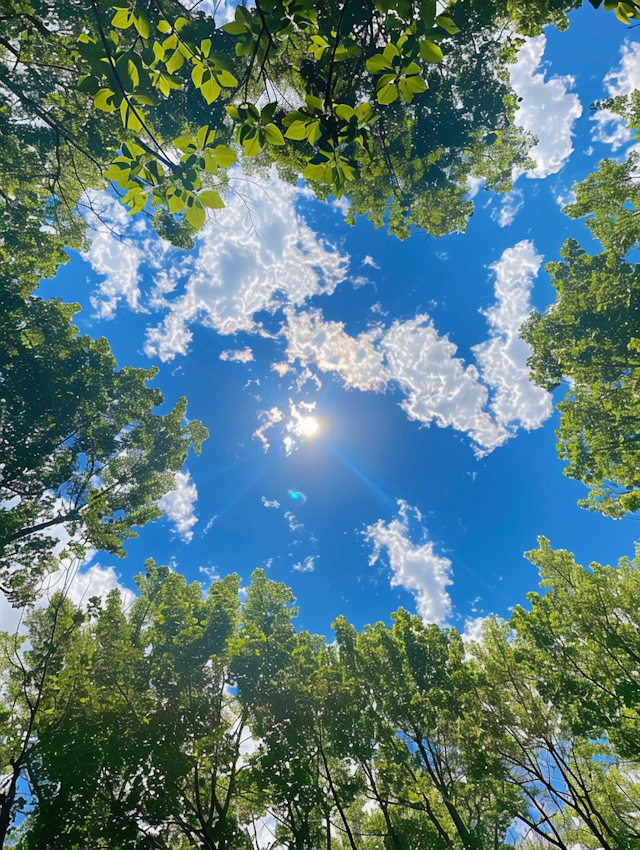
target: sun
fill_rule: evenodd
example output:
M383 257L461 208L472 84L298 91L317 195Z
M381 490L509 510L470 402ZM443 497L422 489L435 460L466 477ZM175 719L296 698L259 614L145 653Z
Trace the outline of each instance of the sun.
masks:
M319 426L318 422L315 418L311 417L306 417L301 420L300 425L300 430L303 435L309 437L315 435L318 430Z

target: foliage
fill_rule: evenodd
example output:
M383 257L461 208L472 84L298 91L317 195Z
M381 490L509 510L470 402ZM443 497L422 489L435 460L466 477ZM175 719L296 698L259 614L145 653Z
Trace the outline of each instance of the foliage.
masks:
M352 215L366 214L379 225L388 213L391 231L404 238L413 224L436 234L463 229L473 206L464 199L469 176L483 178L501 191L508 189L513 166L525 167L532 140L512 124L517 104L509 87L506 63L513 60L522 40L511 32L535 35L549 22L566 27L566 12L578 5L577 0L522 2L512 0L454 0L441 15L434 0L383 0L325 5L314 0L261 0L254 7L236 6L234 21L219 25L214 18L174 0L141 0L117 7L106 0L12 0L2 8L0 131L4 160L0 174L1 211L8 233L17 234L26 217L37 227L46 222L56 238L74 227L74 212L86 189L113 186L131 213L153 213L162 234L185 246L205 221L207 210L221 208L229 170L239 154L265 168L272 162L293 179L303 176L320 197L348 195Z
M557 432L559 457L568 461L564 474L584 482L590 489L589 496L578 504L617 519L640 508L640 399L638 383L640 376L640 282L637 265L629 261L628 254L637 244L636 204L639 200L636 176L638 157L633 152L624 163L602 161L598 171L576 186L576 201L564 209L573 219L587 215L586 224L605 250L593 257L574 240L566 240L561 252L562 261L546 265L558 298L542 315L535 310L521 329L521 334L534 350L529 362L533 381L550 390L568 380L570 390L557 406L562 418Z
M0 292L0 348L2 405L0 424L0 586L15 602L23 602L34 593L40 578L66 554L80 555L84 546L101 549L123 558L123 542L137 535L134 528L163 515L156 501L174 487L174 474L182 468L190 445L198 454L208 431L196 420L185 424L186 399L180 399L173 409L162 416L153 412L164 400L159 390L147 386L157 369L118 368L106 340L78 334L70 319L79 307L20 293L18 286L5 285ZM64 539L70 543L60 552Z
M2 638L0 754L11 778L3 811L5 827L22 811L28 814L13 837L19 848L207 848L211 850L250 850L260 824L273 823L272 846L297 850L501 850L540 847L637 850L640 750L638 687L640 556L615 568L593 565L587 571L541 538L540 549L528 555L541 569L543 594L529 594L530 611L517 606L509 623L488 619L481 642L465 648L457 631L426 623L400 609L389 626L380 622L359 632L341 616L334 624L336 641L294 630L292 592L256 570L243 603L237 575L214 582L204 595L201 586L149 561L137 580L138 598L125 610L118 590L80 610L60 595L28 616L28 650L15 636Z

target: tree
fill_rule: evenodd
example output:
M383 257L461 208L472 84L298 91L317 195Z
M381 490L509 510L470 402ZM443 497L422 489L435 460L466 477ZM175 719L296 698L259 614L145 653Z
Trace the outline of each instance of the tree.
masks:
M234 574L212 584L204 598L200 583L187 584L183 576L148 561L145 575L136 579L139 597L124 611L119 590L111 591L104 604L93 598L86 615L64 602L77 629L75 643L47 673L47 691L34 713L28 769L23 774L33 810L19 830L19 848L137 848L201 848L205 850L250 850L252 823L260 814L261 791L243 754L249 735L250 698L237 695L246 681L248 692L276 673L282 661L282 648L274 639L294 616L290 592L256 570L244 605L239 600L240 579ZM24 677L31 677L32 654L16 655L8 682L22 700ZM39 634L31 631L28 638L39 647ZM51 619L51 607L36 616Z
M56 702L57 694L56 680L64 664L66 656L78 641L78 633L85 616L72 606L63 594L57 593L45 610L35 609L26 619L31 647L25 650L25 637L0 632L0 679L2 694L2 706L0 712L0 846L1 849L18 814L24 814L28 801L24 795L24 784L30 782L35 796L38 792L32 780L39 757L37 726L39 730L46 724L50 706Z
M20 293L18 285L6 284L0 292L0 387L2 398L0 425L0 588L17 603L23 603L34 595L40 578L59 564L61 539L71 539L67 551L78 552L89 545L124 558L124 542L138 535L134 529L163 515L156 502L175 486L175 473L181 469L191 445L198 455L208 432L197 420L185 424L186 399L181 399L170 412L160 416L152 411L164 402L160 391L146 385L156 375L157 369L118 368L106 340L79 334L70 320L79 307Z
M590 224L611 249L595 256L589 254L574 240L567 240L561 252L563 261L547 264L547 270L558 293L556 302L542 314L534 311L521 329L521 335L533 347L530 363L532 380L550 391L569 378L570 386L566 398L557 405L561 415L558 446L559 457L570 461L563 471L567 476L581 480L590 488L589 497L578 502L581 506L617 518L640 508L640 399L638 381L640 377L640 277L637 267L612 250L625 233L625 239L635 239L610 209L620 202L608 191ZM590 178L574 206L576 213L585 211L585 194L595 192L595 181ZM618 169L618 176L626 174L626 169Z
M3 13L0 131L7 154L0 177L4 222L9 232L17 235L27 207L34 222L48 221L57 234L69 227L86 188L113 186L131 212L154 211L158 232L184 246L204 221L207 209L225 206L221 196L237 154L258 158L264 168L273 160L293 180L302 174L319 196L349 194L353 214L367 214L379 225L388 211L391 230L403 238L413 224L436 234L462 229L473 208L465 198L468 176L483 177L501 192L509 187L512 168L525 166L532 141L512 124L517 104L509 88L506 63L513 60L522 41L511 32L534 35L550 22L566 27L566 15L579 1L455 0L439 15L435 0L386 0L328 5L311 0L290 3L268 0L250 8L237 6L234 21L220 26L214 18L175 0L139 0L121 8L102 0L89 3L10 0ZM266 93L268 103L258 110L256 103Z

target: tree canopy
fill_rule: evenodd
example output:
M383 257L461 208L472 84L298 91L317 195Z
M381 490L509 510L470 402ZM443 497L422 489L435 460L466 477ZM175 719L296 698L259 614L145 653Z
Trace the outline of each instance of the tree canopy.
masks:
M230 169L239 155L266 170L272 163L293 182L302 176L320 197L348 195L351 217L366 214L380 227L387 217L390 231L403 238L414 225L436 235L463 229L474 206L465 197L469 177L485 178L490 188L509 189L513 167L525 167L533 140L513 123L517 105L508 80L508 62L513 61L524 35L538 34L549 21L565 28L566 12L580 4L577 0L522 2L502 0L454 0L441 15L434 0L381 0L377 2L324 4L311 0L257 2L253 7L236 6L234 20L226 23L176 0L141 0L122 7L100 0L86 4L71 0L12 0L3 6L0 75L2 85L0 123L4 155L0 173L1 214L9 248L26 225L33 234L44 223L55 233L78 239L76 209L86 189L112 186L132 213L150 213L160 234L183 246L204 221L207 209L221 209ZM34 274L46 272L46 252L36 251Z
M561 418L557 444L560 457L569 461L564 474L583 481L591 490L580 505L616 518L640 508L640 398L638 384L640 376L640 284L637 265L628 257L639 241L636 204L639 200L636 173L639 158L633 152L623 164L604 159L597 171L575 187L576 201L564 209L572 218L586 217L586 225L603 246L601 254L591 255L575 240L567 240L561 250L561 261L546 265L558 298L542 315L535 310L522 327L521 334L534 350L529 362L533 381L550 391L568 380L569 388L565 398L557 405Z
M256 571L242 603L237 575L214 581L204 596L201 585L150 561L136 581L139 596L125 609L118 590L80 610L60 594L28 616L27 641L6 634L1 641L0 757L5 774L1 842L9 834L18 848L199 848L248 850L260 829L267 846L304 850L499 850L540 847L630 850L640 847L637 810L640 805L638 711L640 559L622 561L618 568L576 565L572 556L541 539L540 548L528 555L541 570L543 594L529 594L529 607L517 607L509 623L488 618L481 643L464 645L456 629L429 624L401 609L388 625L379 622L358 632L343 616L335 621L335 642L293 628L296 611L291 591Z
M175 487L175 473L181 470L191 445L198 455L208 430L197 421L185 422L186 400L181 398L171 411L161 415L153 411L164 402L160 391L147 385L158 370L127 367L119 370L106 340L79 335L71 320L78 307L56 299L44 300L34 295L22 296L18 286L6 282L0 291L0 392L2 399L0 418L0 589L18 603L33 595L43 574L56 567L62 554L80 555L84 547L97 548L124 557L123 542L138 535L134 529L163 514L156 501ZM60 554L61 541L70 543Z

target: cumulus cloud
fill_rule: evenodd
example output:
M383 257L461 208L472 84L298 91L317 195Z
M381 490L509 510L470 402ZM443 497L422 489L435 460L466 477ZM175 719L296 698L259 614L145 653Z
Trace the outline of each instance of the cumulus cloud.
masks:
M539 427L551 413L550 395L530 383L527 363L529 348L519 337L519 328L531 311L530 293L543 258L536 253L533 243L525 240L506 250L491 269L495 277L495 303L485 314L489 327L489 339L473 348L477 364L466 364L457 354L457 346L446 336L440 335L429 316L424 313L404 322L396 321L386 328L381 325L355 336L347 334L343 322L325 321L319 309L287 314L288 323L284 329L290 366L297 361L306 369L313 364L318 370L334 373L348 387L366 391L383 391L390 387L399 388L405 397L401 403L409 418L425 425L433 423L467 433L476 444L480 453L491 450L509 438L518 426L529 429Z
M621 49L621 60L618 66L609 70L605 76L603 82L607 97L613 97L630 94L640 87L640 44L626 42ZM591 119L594 124L592 128L592 140L611 145L613 152L633 139L633 134L622 117L607 109L595 111Z
M485 313L490 329L490 339L472 348L484 382L493 392L490 406L499 427L512 433L517 425L529 430L539 428L552 414L551 395L530 381L527 360L531 353L529 345L519 337L519 329L531 311L530 296L534 280L538 273L543 257L536 252L533 242L524 240L505 250L500 259L491 268L495 276L495 304Z
M223 351L220 355L220 360L234 362L247 363L254 360L253 350L248 345L244 349L236 350L231 349Z
M319 556L316 555L312 556L308 556L301 561L297 563L293 566L293 570L296 571L305 573L314 571L315 567L315 559Z
M82 256L91 266L94 272L102 278L95 293L91 297L91 302L99 318L109 319L113 317L120 302L124 301L130 309L136 310L140 309L140 273L139 268L144 255L138 244L131 238L130 217L120 202L104 193L90 192L87 199L89 206L83 215L89 226L90 248Z
M511 83L518 96L522 98L515 122L538 137L538 144L530 153L537 166L526 175L532 178L543 178L560 171L573 151L572 138L574 122L582 115L582 107L578 95L569 91L575 82L574 78L555 76L545 80L545 70L540 68L546 45L546 37L542 35L527 40L518 55L518 61L510 68Z
M524 197L523 192L519 189L515 189L500 196L500 205L492 210L491 215L492 220L496 221L500 228L511 225L518 213L524 205Z
M241 196L229 194L222 221L209 220L201 232L192 266L184 271L184 283L168 298L164 292L156 292L154 304L167 310L163 323L148 331L145 352L170 362L177 354L186 354L191 338L191 325L200 323L224 335L245 331L258 333L263 325L254 317L261 312L274 313L283 306L299 306L312 296L331 293L347 277L348 257L318 237L297 211L295 204L303 191L280 180L274 173L270 180L258 185L242 183Z
M373 258L372 256L366 255L362 261L361 266L370 266L375 269L380 269L380 267Z
M191 477L189 471L185 473L179 471L175 476L175 489L167 493L158 501L158 505L164 512L173 525L173 530L188 544L193 538L193 527L198 521L195 512L194 505L198 497L197 488Z
M267 508L273 508L277 509L280 507L280 503L276 500L269 500L264 496L262 496L262 501L263 505Z
M451 612L451 600L446 587L452 584L450 560L435 553L433 542L424 539L426 532L422 529L423 542L414 543L411 537L410 521L412 514L419 523L422 519L420 512L403 500L398 500L399 516L387 523L380 519L363 532L365 539L373 545L373 551L369 562L372 566L381 558L384 552L392 573L390 582L392 587L401 587L415 595L417 612L425 622L443 623Z
M423 315L405 322L395 322L386 330L380 328L352 337L347 334L342 323L324 321L320 310L290 316L285 332L288 342L287 353L291 361L298 359L304 364L314 361L320 370L336 372L347 386L363 390L384 391L389 385L399 385L406 397L400 404L410 418L427 425L434 421L441 427L450 426L469 433L475 441L486 448L499 444L503 437L487 412L483 410L488 400L488 390L480 383L477 369L472 365L465 368L462 360L454 356L458 348L447 338L439 335L428 316Z

